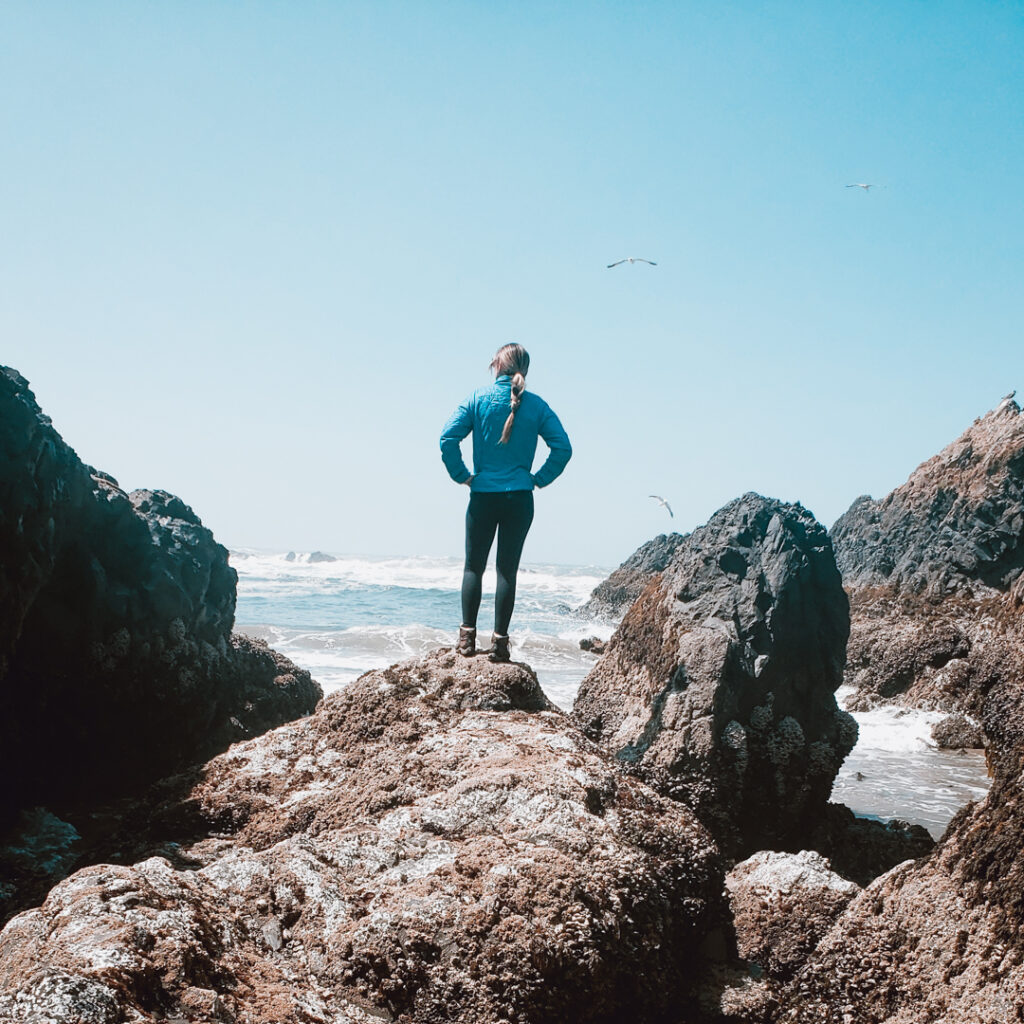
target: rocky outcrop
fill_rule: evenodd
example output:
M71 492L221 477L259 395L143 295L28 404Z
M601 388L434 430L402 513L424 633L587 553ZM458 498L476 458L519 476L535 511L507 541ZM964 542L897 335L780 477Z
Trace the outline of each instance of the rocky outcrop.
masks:
M791 849L822 814L840 764L855 742L858 728L851 717L838 709L833 693L841 681L849 622L847 601L825 529L802 507L748 494L728 504L682 542L669 565L630 608L601 659L582 684L572 713L586 733L662 791L692 806L732 856L767 848Z
M321 692L309 675L263 647L232 637L236 577L225 552L188 506L167 492L142 490L127 495L113 478L84 465L42 414L25 380L11 369L0 370L0 678L5 713L0 717L0 819L18 807L86 798L93 801L213 755L231 743L313 710Z
M998 682L984 700L983 726L992 743L987 754L996 777L985 800L960 812L951 824L939 848L931 857L897 866L852 901L783 994L778 1021L836 1024L1001 1024L1020 1020L1024 995L1024 681L1024 639L1017 633L1017 645Z
M1015 618L1005 599L1024 571L1024 417L1013 399L1006 399L937 455L920 466L903 485L878 502L863 496L831 528L837 561L851 595L852 624L847 681L859 691L851 707L865 709L878 703L895 702L923 708L977 714L996 676L992 667L1004 657L1001 638Z
M148 857L135 863L98 865L78 872L53 889L41 907L18 915L0 934L0 1016L5 1020L147 1021L346 1022L535 1022L691 1019L703 948L721 924L723 876L715 845L691 812L620 772L547 701L528 667L458 657L447 651L369 674L323 701L313 716L235 746L192 775L180 793L167 782L141 813L144 827L125 826L124 841Z
M938 747L945 749L954 749L983 748L985 744L984 734L980 724L959 712L949 715L933 726L931 731L932 737Z
M774 981L787 979L807 960L819 941L861 888L857 885L833 872L827 859L812 850L793 853L762 851L735 866L726 877L726 885L734 918L739 956L757 964Z
M898 590L940 598L955 591L978 594L988 588L1005 592L1024 569L1024 418L1017 403L1009 398L972 425L959 438L917 469L906 482L879 502L861 496L836 523L831 531L837 562L848 587L892 585Z
M605 580L595 588L587 602L578 609L581 615L611 619L618 619L639 596L654 577L665 570L686 537L676 532L666 535L660 535L642 545Z

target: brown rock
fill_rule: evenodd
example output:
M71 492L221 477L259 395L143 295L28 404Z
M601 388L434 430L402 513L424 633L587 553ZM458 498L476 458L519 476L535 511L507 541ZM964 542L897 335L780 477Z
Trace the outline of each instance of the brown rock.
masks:
M587 602L578 609L581 615L617 620L628 609L658 574L667 568L686 536L676 533L659 535L642 545L601 583L595 588Z
M1024 640L1018 633L1008 661L983 703L984 728L992 743L987 753L996 778L986 799L961 811L950 825L938 849L928 858L900 865L873 883L843 912L781 998L780 1021L856 1024L1002 1024L1021 1020L1024 1003Z
M813 851L794 853L763 851L734 866L725 879L734 918L739 956L758 964L773 980L785 980L802 966L819 941L854 896L860 891L860 887L830 870L828 860Z
M983 748L985 744L983 731L980 724L957 712L950 715L934 725L931 731L932 737L940 748L949 749L962 749Z
M904 484L879 501L861 496L833 526L831 533L844 583L855 588L889 586L901 592L941 599L954 592L977 597L989 590L1006 591L1024 570L1024 416L1012 398L974 422L958 439L916 469Z
M880 703L895 702L914 707L977 714L999 674L992 666L1002 657L999 638L1020 619L1006 595L1024 583L1024 417L1014 400L1007 398L936 456L919 466L904 484L879 501L860 497L831 529L837 561L851 595L852 624L847 681L859 690L853 708L865 709Z
M655 1021L690 1012L702 944L722 920L722 874L714 843L689 811L621 773L547 701L528 667L462 659L447 651L370 674L325 700L314 715L233 747L207 765L184 798L154 799L148 840L189 836L172 853L182 870L163 857L82 870L55 887L41 908L21 913L0 934L0 1017L6 1020L151 1021L339 1022Z
M829 858L832 869L843 877L863 886L903 861L922 857L934 850L935 842L923 826L896 819L883 821L858 817L845 805L830 802L806 839L808 846Z

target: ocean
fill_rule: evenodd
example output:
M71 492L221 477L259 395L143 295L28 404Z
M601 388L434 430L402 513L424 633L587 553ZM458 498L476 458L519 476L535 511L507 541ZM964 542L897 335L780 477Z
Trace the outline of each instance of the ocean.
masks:
M327 693L340 688L363 673L455 643L460 617L461 559L429 557L370 557L232 549L230 561L239 574L236 630L262 638L314 676ZM929 728L942 715L894 708L854 714L860 726L859 742L842 766L833 788L833 799L848 804L857 814L882 818L896 817L923 825L938 839L955 812L968 801L983 797L989 784L983 755L975 751L960 753L935 749ZM606 640L616 628L613 622L582 619L572 613L614 567L524 564L520 570L512 629L512 658L531 664L551 701L569 711L579 685L598 658L580 649L579 640L593 636ZM493 598L493 570L489 568L479 622L482 641L487 642Z

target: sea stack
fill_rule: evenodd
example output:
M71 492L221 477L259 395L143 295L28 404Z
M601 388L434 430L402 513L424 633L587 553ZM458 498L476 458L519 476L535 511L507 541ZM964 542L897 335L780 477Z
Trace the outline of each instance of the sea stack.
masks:
M848 604L826 531L806 509L750 493L730 503L681 541L664 572L655 577L627 613L600 661L582 683L572 714L587 734L659 789L692 806L730 854L738 857L762 848L788 849L799 843L819 821L841 762L857 740L856 722L838 707L833 693L841 682L849 625Z

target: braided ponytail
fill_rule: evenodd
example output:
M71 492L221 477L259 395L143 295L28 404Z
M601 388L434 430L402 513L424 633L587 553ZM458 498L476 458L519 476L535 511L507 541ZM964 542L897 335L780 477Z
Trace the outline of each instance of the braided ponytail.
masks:
M514 422L516 412L521 402L521 398L522 394L525 389L525 380L521 372L516 372L512 378L511 401L511 410L503 428L499 443L504 445L508 442Z
M490 365L496 376L507 374L512 376L511 387L511 410L503 428L499 443L504 445L508 442L522 395L525 390L525 375L528 371L530 359L529 354L522 345L512 343L506 345L499 349Z

